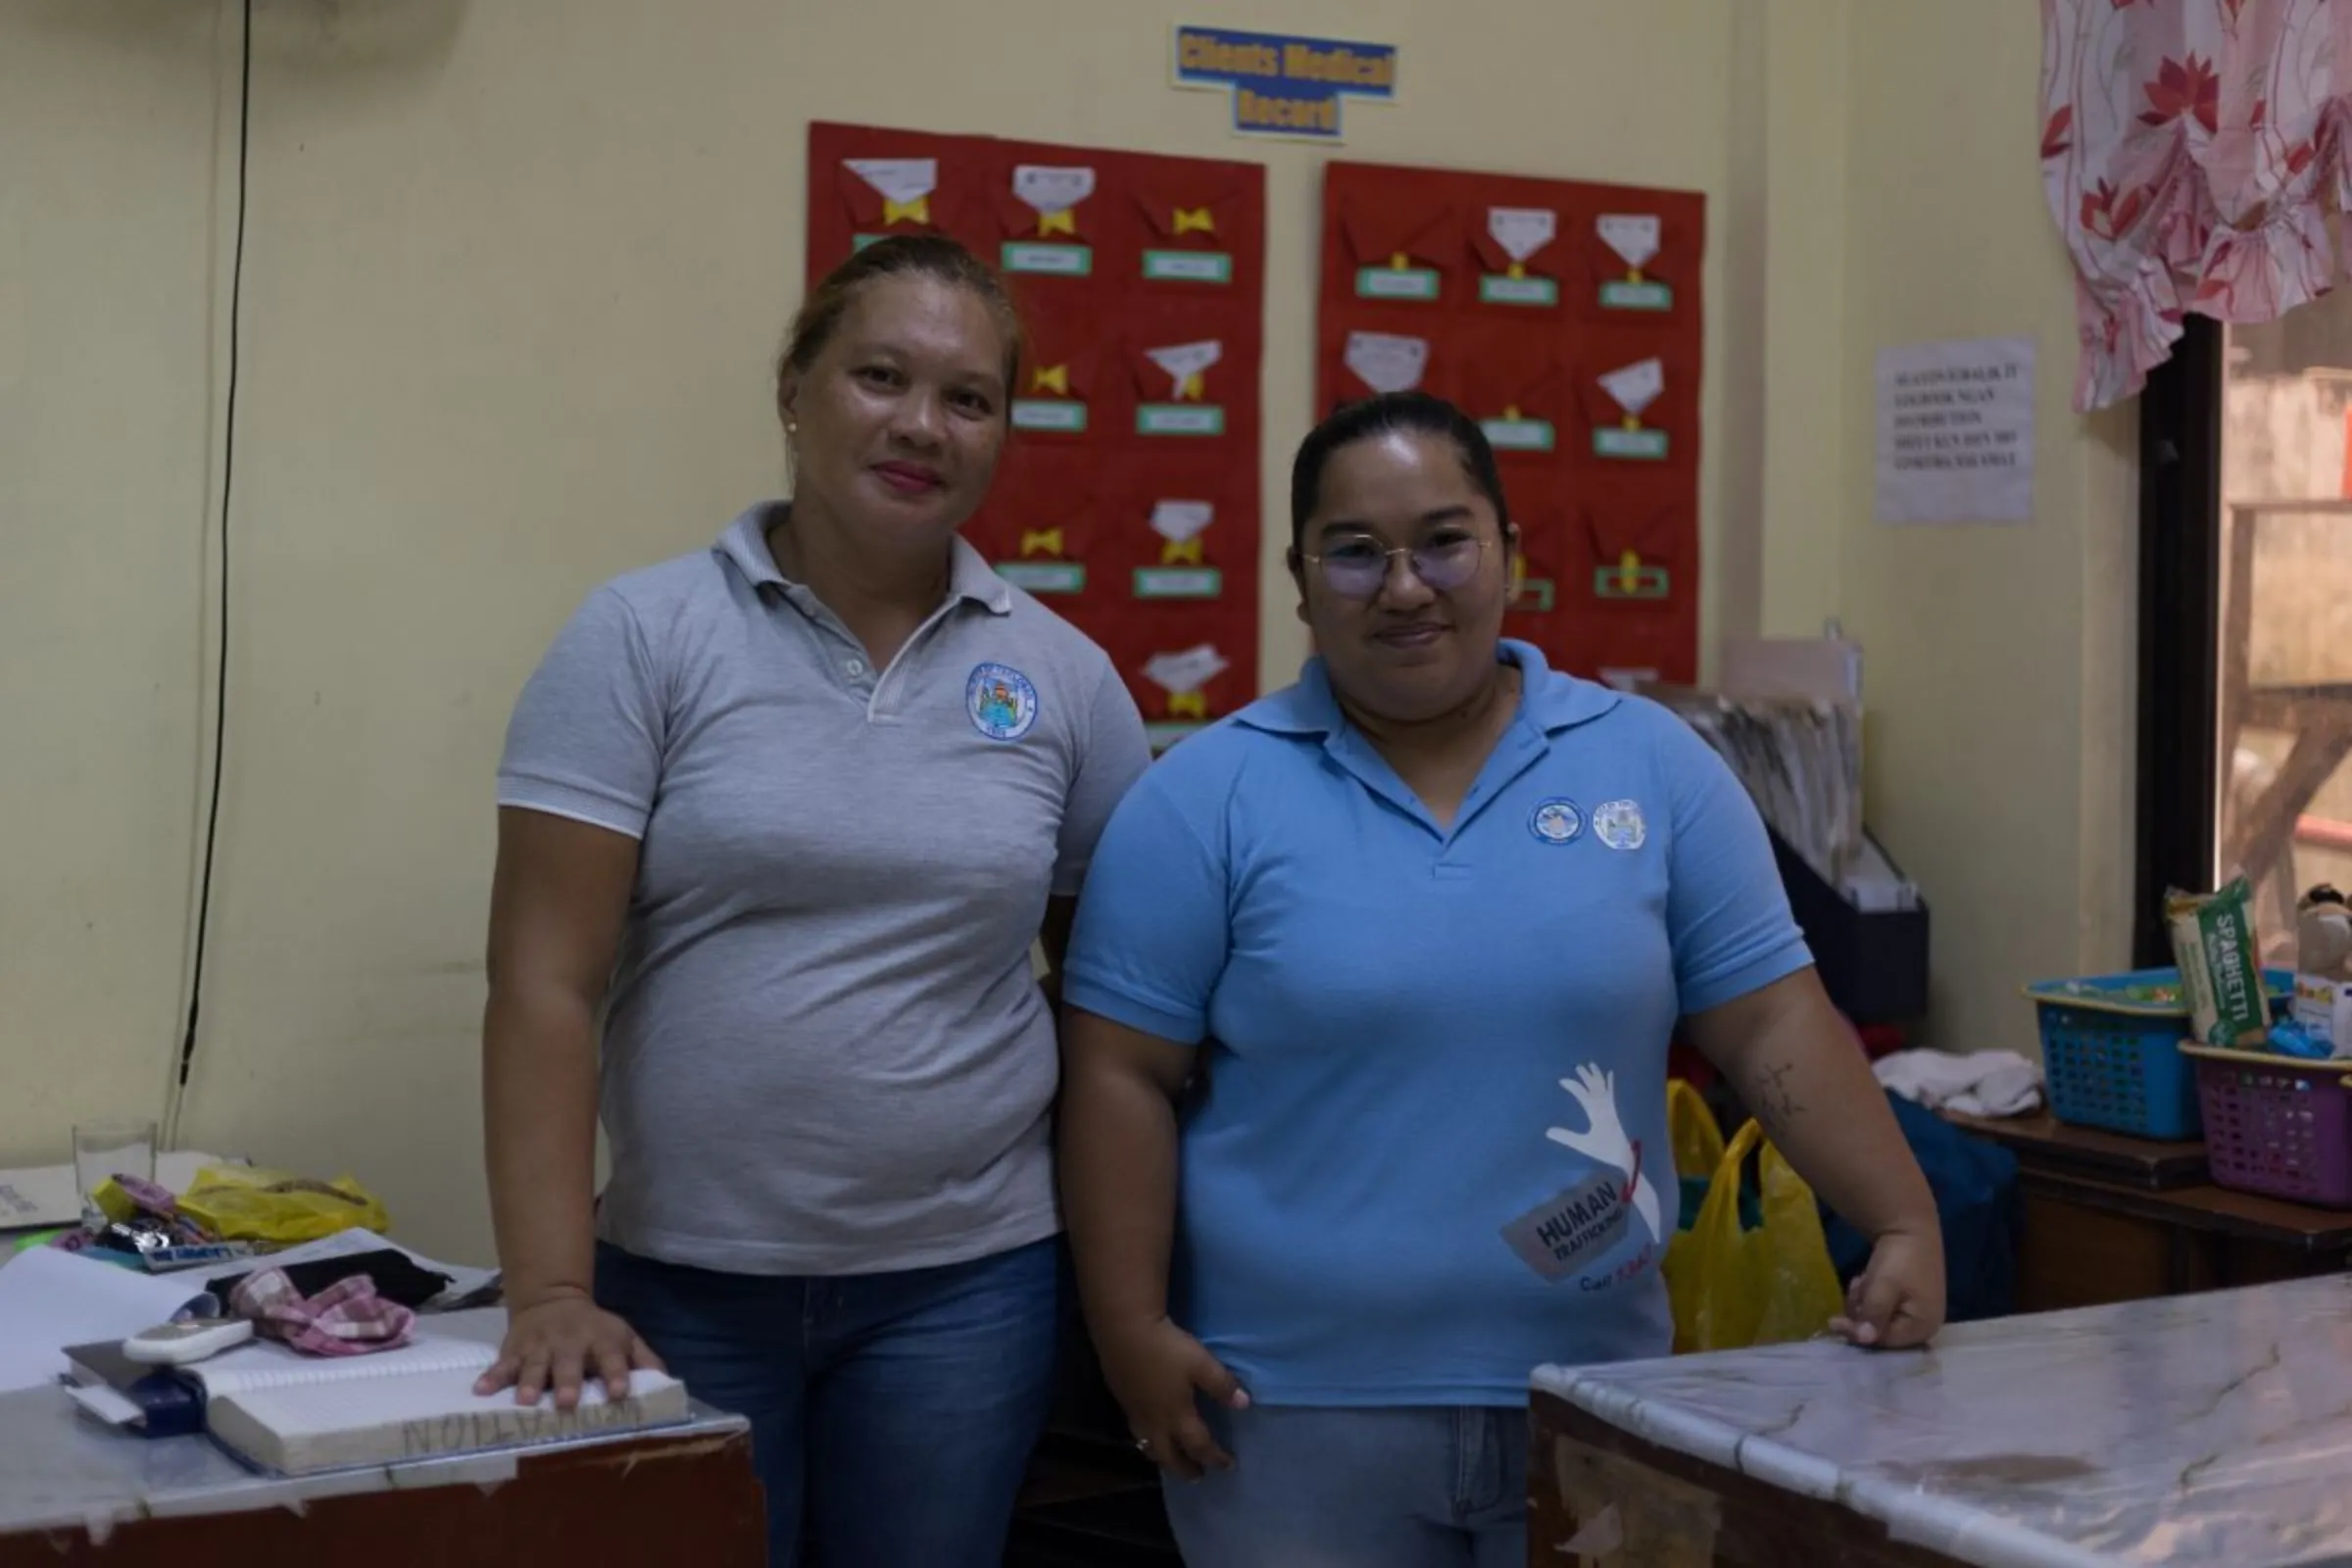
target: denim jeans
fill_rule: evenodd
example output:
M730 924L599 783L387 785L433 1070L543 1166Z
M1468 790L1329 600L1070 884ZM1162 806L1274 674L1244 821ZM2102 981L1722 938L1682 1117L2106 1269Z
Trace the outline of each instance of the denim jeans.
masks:
M659 1262L599 1244L596 1286L598 1303L627 1320L696 1396L750 1421L754 1464L766 1495L769 1563L782 1568L998 1568L1024 1469L1051 1404L1064 1294L1060 1243L1051 1240L965 1264L864 1276L774 1277L717 1272Z
M1189 1568L1520 1568L1525 1562L1528 1437L1525 1407L1253 1407L1245 1411L1209 1411L1208 1420L1236 1465L1194 1482L1166 1479L1163 1490L1173 1530Z

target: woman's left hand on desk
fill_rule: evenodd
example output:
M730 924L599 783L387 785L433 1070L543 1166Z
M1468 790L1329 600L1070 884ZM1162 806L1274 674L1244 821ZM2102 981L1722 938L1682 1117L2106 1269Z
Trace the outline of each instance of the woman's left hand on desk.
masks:
M1846 1315L1833 1322L1832 1329L1854 1344L1868 1348L1892 1350L1912 1348L1928 1344L1943 1325L1945 1309L1945 1277L1940 1236L1933 1229L1922 1232L1899 1230L1886 1232L1875 1243L1869 1262L1847 1291Z

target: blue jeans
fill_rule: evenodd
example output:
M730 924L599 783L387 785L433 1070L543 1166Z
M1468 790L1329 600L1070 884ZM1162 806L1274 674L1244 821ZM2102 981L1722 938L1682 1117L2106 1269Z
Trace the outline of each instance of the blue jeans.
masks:
M1051 1239L996 1256L951 1266L863 1276L775 1277L717 1272L659 1262L600 1243L595 1286L598 1303L627 1320L698 1398L750 1420L754 1464L766 1495L769 1563L780 1568L998 1568L1026 1463L1050 1410L1064 1298L1060 1244Z
M1446 1407L1253 1407L1245 1411L1209 1410L1207 1419L1236 1465L1193 1483L1167 1478L1163 1487L1171 1525L1190 1568L1520 1568L1527 1560L1526 1528L1528 1437L1526 1408Z

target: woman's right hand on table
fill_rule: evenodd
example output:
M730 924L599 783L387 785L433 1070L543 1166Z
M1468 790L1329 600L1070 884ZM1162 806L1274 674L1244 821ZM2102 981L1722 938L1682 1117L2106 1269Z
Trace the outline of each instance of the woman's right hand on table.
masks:
M1134 1327L1097 1335L1097 1349L1108 1388L1125 1412L1139 1449L1159 1467L1185 1480L1198 1480L1205 1469L1229 1470L1235 1461L1216 1442L1201 1415L1199 1402L1202 1396L1230 1409L1247 1409L1250 1400L1233 1374L1194 1337L1163 1317Z
M663 1370L662 1360L622 1318L600 1308L584 1293L551 1297L511 1311L509 1325L498 1358L476 1383L475 1392L485 1396L513 1386L518 1404L535 1405L543 1392L551 1394L557 1409L568 1410L577 1406L585 1380L594 1376L615 1397L626 1390L632 1370Z

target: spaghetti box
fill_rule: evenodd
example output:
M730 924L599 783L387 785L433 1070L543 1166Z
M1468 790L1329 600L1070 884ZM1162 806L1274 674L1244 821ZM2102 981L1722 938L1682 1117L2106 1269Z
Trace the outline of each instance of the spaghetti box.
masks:
M1773 849L1791 910L1809 946L1826 991L1842 1013L1856 1024L1906 1022L1922 1017L1928 1009L1930 908L1915 893L1905 907L1861 908L1841 890L1827 881L1776 833L1771 833ZM1866 856L1875 857L1897 882L1904 880L1899 868L1866 830Z

